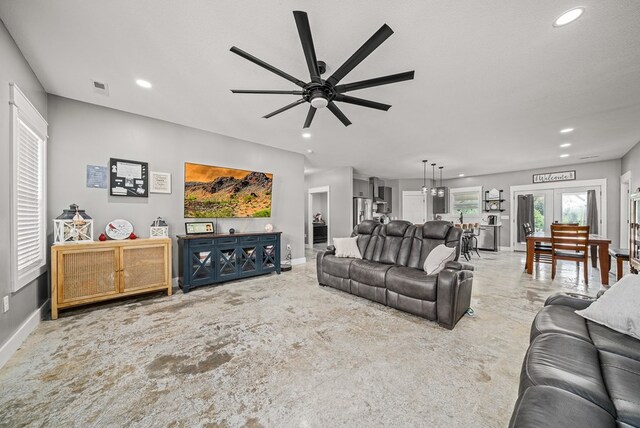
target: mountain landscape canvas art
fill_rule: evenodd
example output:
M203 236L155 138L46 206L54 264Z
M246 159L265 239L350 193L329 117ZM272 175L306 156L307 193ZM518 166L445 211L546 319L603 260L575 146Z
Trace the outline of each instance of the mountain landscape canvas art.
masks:
M184 218L264 217L271 217L271 201L273 174L189 163L185 163Z

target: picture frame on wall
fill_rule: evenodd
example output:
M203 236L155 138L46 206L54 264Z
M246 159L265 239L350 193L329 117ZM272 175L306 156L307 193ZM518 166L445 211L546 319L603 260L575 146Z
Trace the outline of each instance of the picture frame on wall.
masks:
M144 162L120 159L115 158L111 158L109 167L110 175L110 196L148 197L148 163Z
M171 179L171 173L158 172L150 171L150 177L149 192L151 193L172 194Z
M185 230L187 235L202 234L211 234L215 233L213 222L185 222Z

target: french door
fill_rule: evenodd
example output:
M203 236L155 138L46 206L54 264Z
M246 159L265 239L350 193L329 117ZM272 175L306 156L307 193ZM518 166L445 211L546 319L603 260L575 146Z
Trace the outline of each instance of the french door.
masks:
M533 217L531 226L535 232L543 232L550 233L550 227L554 222L563 223L577 223L581 225L587 225L588 190L594 190L598 216L599 228L598 233L604 233L601 229L603 216L602 207L602 194L600 185L569 187L550 189L523 190L514 192L515 213L518 213L518 205L523 200L517 196L531 195L533 199ZM512 236L514 240L513 245L514 249L520 251L526 251L526 241L522 235L516 232L522 229L522 220L516 215L511 223L518 228Z

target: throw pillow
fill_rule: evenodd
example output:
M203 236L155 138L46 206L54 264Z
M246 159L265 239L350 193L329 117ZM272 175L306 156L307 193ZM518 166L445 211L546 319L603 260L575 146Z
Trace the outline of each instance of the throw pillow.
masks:
M353 258L362 259L362 256L358 247L357 242L357 237L350 238L334 238L333 240L335 248L335 256L342 258Z
M423 268L425 272L429 275L436 274L445 268L445 264L449 261L454 261L456 254L456 248L448 247L444 244L440 244L431 251L427 256L425 260Z
M584 310L574 311L579 315L587 319L607 327L615 331L640 339L640 291L640 275L629 274L624 276L621 280L617 282L598 299Z

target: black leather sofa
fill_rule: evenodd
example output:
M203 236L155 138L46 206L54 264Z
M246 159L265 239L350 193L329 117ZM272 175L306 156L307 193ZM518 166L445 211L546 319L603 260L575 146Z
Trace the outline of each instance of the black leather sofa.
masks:
M616 427L621 428L640 427L640 340L586 320L573 311L588 307L594 300L559 294L550 297L535 318L531 329L530 346L525 357L521 374L519 394L509 426L521 428L562 427Z
M363 259L337 258L332 247L317 254L317 277L320 285L332 287L437 322L445 328L452 329L470 306L473 274L473 266L455 261L448 262L444 270L435 275L427 275L422 268L427 255L438 245L442 244L456 248L456 261L459 256L462 230L445 221L433 221L417 226L405 221L392 221L385 225L368 219L355 227L351 237L357 236L357 243Z

